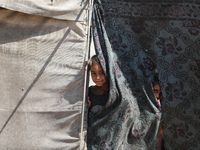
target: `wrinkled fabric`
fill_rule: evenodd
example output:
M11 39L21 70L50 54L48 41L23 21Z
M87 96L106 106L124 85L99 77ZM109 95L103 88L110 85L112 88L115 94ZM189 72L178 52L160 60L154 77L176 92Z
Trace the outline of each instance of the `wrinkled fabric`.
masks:
M93 17L93 31L95 48L102 65L110 81L110 96L107 104L107 108L93 120L93 127L88 132L88 149L96 149L151 150L155 150L157 143L157 134L160 122L161 116L159 109L159 105L154 94L151 80L156 68L158 69L160 83L163 95L162 112L162 124L164 132L165 147L169 150L185 150L189 149L200 150L199 138L200 128L199 111L200 102L198 100L200 96L200 72L199 27L199 2L190 0L185 1L181 0L172 2L167 0L163 2L155 0L149 1L128 0L124 1L120 0L96 0L94 4Z
M85 145L84 136L87 126L87 120L83 120L84 108L84 87L86 50L88 29L88 22L80 22L56 19L17 12L0 8L0 63L0 96L0 150L63 150L82 149ZM75 15L78 19L79 14Z
M0 3L0 7L6 8L7 9L24 13L33 15L37 15L47 17L58 19L67 20L84 22L82 21L88 21L88 16L87 12L88 6L88 0L1 0Z

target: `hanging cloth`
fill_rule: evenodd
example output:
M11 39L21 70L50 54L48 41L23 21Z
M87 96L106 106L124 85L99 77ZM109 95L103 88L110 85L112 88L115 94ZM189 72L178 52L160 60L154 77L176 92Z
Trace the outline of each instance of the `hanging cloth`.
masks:
M140 148L149 149L154 149L157 145L157 137L161 114L159 108L159 106L153 92L151 81L151 76L153 74L156 67L153 63L150 58L142 48L137 40L134 36L128 36L122 31L126 28L116 22L122 22L122 18L114 16L110 16L106 13L108 8L112 9L112 7L107 7L105 1L96 1L94 4L93 18L94 36L95 48L103 67L110 82L110 93L106 108L92 119L92 127L88 129L88 149L136 149ZM152 66L148 66L148 62L152 63ZM115 3L114 1L109 3Z
M94 37L95 48L102 65L110 82L110 91L108 101L104 110L93 118L92 123L92 127L88 129L88 149L121 149L126 150L130 149L139 150L153 150L157 149L157 138L161 115L158 103L154 94L151 79L153 78L156 67L159 73L159 78L163 96L162 109L162 125L164 133L165 149L199 149L200 122L199 120L200 112L198 100L200 96L200 72L199 29L199 2L187 1L187 3L180 1L169 1L161 2L156 0L146 1L96 0L94 3L93 17Z

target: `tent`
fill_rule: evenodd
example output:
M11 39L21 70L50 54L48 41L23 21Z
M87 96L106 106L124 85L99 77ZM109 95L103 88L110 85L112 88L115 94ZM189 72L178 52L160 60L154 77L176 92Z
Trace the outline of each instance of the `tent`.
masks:
M175 1L167 0L160 1L156 0L94 0L94 6L92 1L84 0L0 0L0 11L0 67L1 71L0 80L1 93L0 104L0 149L39 150L50 150L86 149L86 138L88 143L88 149L121 149L126 150L130 149L151 150L157 149L157 139L161 116L158 103L153 92L152 79L155 69L158 69L160 83L163 95L162 112L162 122L166 149L172 150L177 149L199 149L199 139L200 127L199 114L200 80L199 25L199 2L192 0L179 0ZM93 127L87 131L87 109L84 101L87 95L88 79L86 62L90 54L89 49L91 41L91 23L94 40L95 50L110 81L110 88L109 99L105 109L92 120Z
M26 0L17 1L13 0L0 0L0 28L1 32L0 37L0 68L1 72L0 79L1 90L0 107L0 129L0 145L1 149L35 150L60 149L83 149L85 145L84 136L86 128L86 123L84 119L84 105L83 100L85 96L84 87L85 83L85 62L87 58L90 26L89 18L91 3L84 0L54 1L38 0L34 1Z

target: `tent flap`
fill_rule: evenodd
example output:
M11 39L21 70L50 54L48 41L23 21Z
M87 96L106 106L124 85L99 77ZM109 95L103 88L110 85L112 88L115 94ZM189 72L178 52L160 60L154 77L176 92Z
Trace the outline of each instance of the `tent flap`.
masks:
M87 21L87 15L88 1L86 0L40 0L33 0L35 1L29 0L1 0L0 3L0 7L1 7L15 11L17 11L29 14L36 15L44 16L59 19L66 20L83 21Z

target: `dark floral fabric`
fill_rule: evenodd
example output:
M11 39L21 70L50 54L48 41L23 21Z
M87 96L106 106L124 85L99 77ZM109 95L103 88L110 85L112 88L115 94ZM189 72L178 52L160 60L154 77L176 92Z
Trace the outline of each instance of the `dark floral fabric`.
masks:
M157 137L160 123L161 121L164 133L165 147L168 150L199 150L200 148L200 65L200 1L196 0L179 0L175 1L167 0L164 1L154 0L149 1L145 0L95 0L93 14L93 33L96 52L110 82L110 89L109 98L105 109L94 117L92 121L92 127L88 129L88 149L111 150L157 150ZM162 107L162 116L153 90L152 81L155 69L158 69L160 84L163 96Z

